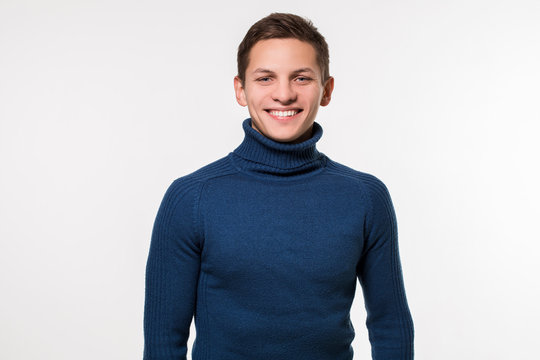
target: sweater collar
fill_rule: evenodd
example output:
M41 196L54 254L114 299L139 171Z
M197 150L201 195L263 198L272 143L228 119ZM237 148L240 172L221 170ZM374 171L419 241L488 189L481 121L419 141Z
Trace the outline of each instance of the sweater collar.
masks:
M292 175L309 172L318 169L324 165L324 155L317 150L316 145L317 141L322 137L323 129L319 123L314 122L311 138L296 144L278 142L263 135L256 130L251 125L251 117L243 121L242 125L245 135L243 141L232 153L237 156L235 160L243 170L252 171L260 173L282 176L285 175Z

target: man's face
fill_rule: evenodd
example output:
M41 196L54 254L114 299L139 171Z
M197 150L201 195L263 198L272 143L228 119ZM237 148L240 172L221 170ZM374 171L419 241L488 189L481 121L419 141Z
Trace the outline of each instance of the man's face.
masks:
M316 51L311 44L295 39L269 39L257 42L252 48L249 54L250 59L245 75L245 82L242 87L240 79L235 77L234 82L237 101L241 106L247 106L252 120L252 127L267 137L279 142L288 142L297 143L311 138L311 129L320 105L325 106L330 102L333 85L333 77L329 78L323 86L321 79L322 75L316 59Z

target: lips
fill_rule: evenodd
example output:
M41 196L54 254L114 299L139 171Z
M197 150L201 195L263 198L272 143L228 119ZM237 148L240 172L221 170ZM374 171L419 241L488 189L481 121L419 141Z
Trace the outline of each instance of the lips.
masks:
M272 117L280 119L286 119L294 117L294 116L303 111L300 109L290 109L288 110L266 110Z

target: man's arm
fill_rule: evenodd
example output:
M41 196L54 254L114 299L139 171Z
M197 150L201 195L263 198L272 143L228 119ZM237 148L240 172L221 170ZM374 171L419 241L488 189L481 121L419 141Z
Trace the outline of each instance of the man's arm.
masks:
M369 176L364 181L369 207L365 221L364 249L357 268L357 274L362 287L367 317L366 323L372 348L372 359L377 360L409 360L414 358L414 328L405 293L398 245L397 222L394 208L387 188L380 180L373 176Z
M186 360L187 342L191 323L195 308L199 272L201 241L198 218L198 203L200 184L183 178L174 181L165 194L157 214L154 224L146 268L146 278L144 320L144 360Z

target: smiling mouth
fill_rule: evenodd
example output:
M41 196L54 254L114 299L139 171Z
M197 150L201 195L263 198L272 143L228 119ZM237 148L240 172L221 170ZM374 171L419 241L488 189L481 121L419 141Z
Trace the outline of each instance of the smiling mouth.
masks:
M303 111L300 109L297 110L278 111L276 110L266 110L268 113L274 117L283 118L289 118L294 116Z

